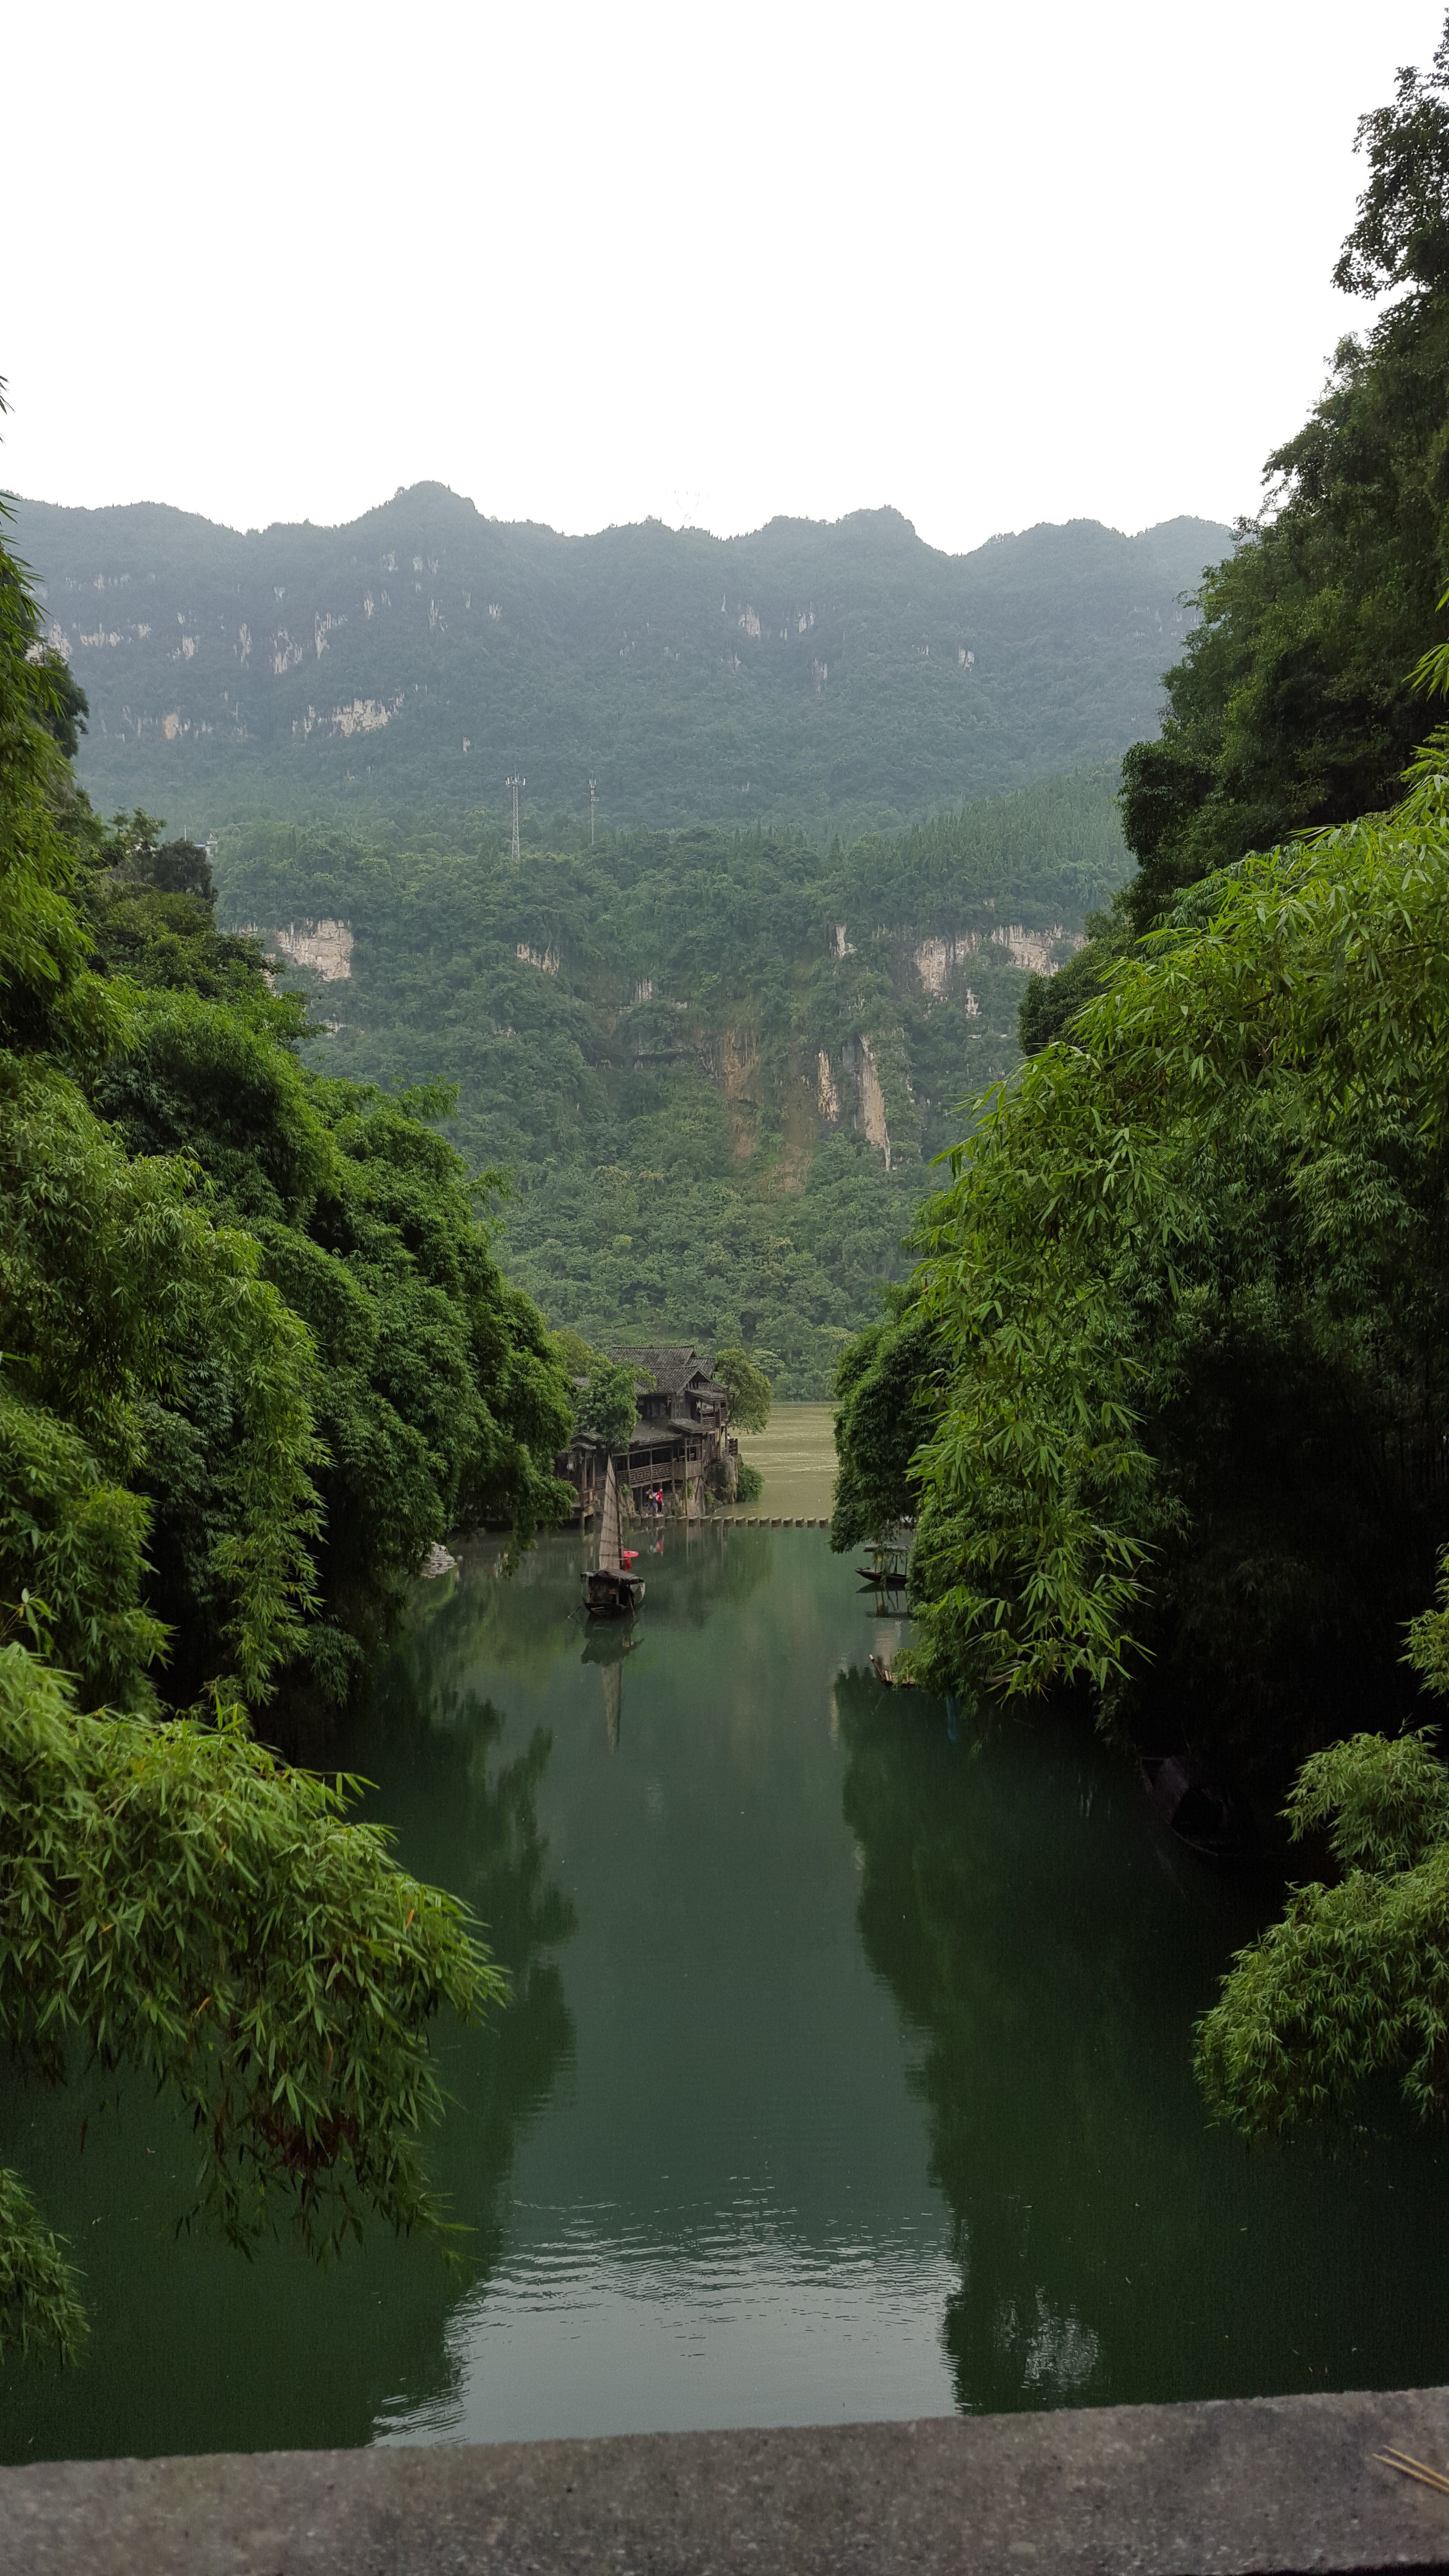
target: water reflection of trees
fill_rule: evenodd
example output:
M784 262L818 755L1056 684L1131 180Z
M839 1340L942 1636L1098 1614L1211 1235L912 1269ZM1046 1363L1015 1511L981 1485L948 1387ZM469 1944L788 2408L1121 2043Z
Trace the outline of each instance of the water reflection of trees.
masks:
M502 2203L519 2137L545 2105L561 2068L572 2054L573 2032L556 1951L577 1929L574 1908L548 1874L547 1849L537 1821L537 1793L550 1757L553 1739L541 1728L511 1761L494 1760L504 1717L490 1701L478 1704L464 1738L468 1751L466 1795L459 1795L457 1815L467 1831L471 1875L455 1880L481 1917L490 1946L510 1974L508 2006L464 2051L454 2080L468 2117L450 2130L460 2210L466 2201L477 2255L490 2270L502 2240Z
M16 2369L0 2385L0 2455L29 2456L350 2445L368 2441L380 2414L430 2412L446 2427L458 2380L448 2327L467 2282L485 2285L506 2244L511 2176L521 2140L551 2094L574 2044L557 1954L574 1930L573 1911L554 1879L537 1809L551 1742L542 1730L516 1750L504 1745L502 1714L491 1701L433 1675L430 1629L393 1657L377 1701L336 1754L378 1784L369 1809L393 1826L404 1863L467 1900L513 1981L509 2007L476 2031L444 2026L435 2036L443 2085L454 2107L427 2147L430 2169L460 2228L461 2271L449 2271L431 2245L373 2232L322 2275L284 2243L245 2264L205 2229L177 2242L172 2231L195 2161L189 2129L141 2086L129 2088L120 2119L102 2119L87 2087L50 2095L33 2086L0 2089L0 2135L14 2159L53 2178L59 2219L83 2238L96 2329L80 2370L64 2373ZM84 2216L80 2217L78 2129L89 2111Z
M550 1873L548 1846L538 1821L538 1796L552 1750L552 1736L540 1727L519 1750L504 1752L506 1713L464 1679L480 1631L495 1640L501 1624L492 1588L476 1583L400 1641L347 1755L377 1786L373 1810L386 1816L405 1864L467 1902L510 1981L508 2004L480 2027L443 2029L434 2040L450 2113L427 2147L430 2170L458 2229L459 2271L447 2274L434 2258L408 2265L408 2298L393 2303L389 2327L371 2357L386 2354L386 2383L368 2396L369 2423L387 2399L410 2418L421 2411L445 2423L459 2368L447 2342L447 2319L461 2291L484 2289L507 2245L510 2182L519 2143L543 2108L573 2050L573 2033L557 1953L577 1929L573 1907ZM328 2438L365 2439L355 2428Z
M703 1628L720 1606L741 1607L769 1580L773 1567L771 1531L671 1522L663 1524L664 1554L656 1557L647 1544L640 1556L640 1569L646 1577L645 1621L653 1615L679 1627Z
M553 1536L519 1556L492 1541L467 1550L459 1576L418 1589L401 1659L419 1659L437 1684L456 1690L471 1675L486 1672L520 1678L536 1687L558 1661L577 1649L584 1547L576 1533Z
M577 1929L572 1903L549 1876L548 1847L538 1824L537 1797L550 1758L553 1738L540 1727L521 1750L500 1759L506 1716L493 1701L449 1674L454 1654L421 1653L399 1658L376 1719L379 1734L375 1758L386 1810L410 1865L463 1898L478 1916L489 1945L510 1976L509 2004L480 2031L461 2033L449 2044L449 2083L460 2111L446 2126L438 2160L440 2177L474 2236L470 2253L489 2268L502 2238L501 2202L518 2136L540 2110L572 2048L572 2031L556 1951ZM456 1620L426 1640L453 1647Z
M509 2001L480 2028L444 2030L436 2042L450 2114L429 2144L429 2167L459 2229L460 2273L433 2283L428 2317L410 2337L395 2333L386 2342L395 2404L410 2418L423 2411L445 2422L459 2369L446 2337L447 2316L461 2289L484 2290L506 2248L511 2177L520 2141L543 2109L573 2051L574 2035L557 1953L577 1929L574 1908L550 1875L548 1846L538 1821L538 1796L553 1748L549 1731L537 1727L520 1750L504 1753L506 1713L462 1676L478 1657L478 1638L515 1634L512 1604L519 1596L476 1582L402 1642L368 1714L352 1756L378 1785L377 1807L387 1818L406 1864L467 1902L510 1981Z
M417 1588L411 1619L393 1668L419 1657L436 1683L459 1688L471 1674L488 1673L522 1679L536 1688L559 1661L579 1655L586 1638L615 1624L585 1622L580 1589L592 1543L575 1531L546 1537L522 1555L490 1540L467 1549L458 1578ZM633 1642L643 1642L652 1623L702 1628L721 1605L742 1605L768 1581L772 1568L772 1532L702 1526L669 1519L656 1528L641 1523L634 1534L647 1596Z
M1332 2193L1313 2154L1256 2159L1208 2128L1189 2071L1190 2028L1231 1948L1251 1930L1264 1897L1215 1881L1153 1834L1132 1775L1075 1728L1005 1723L982 1745L950 1742L941 1704L851 1675L837 1685L837 1711L849 1758L843 1804L861 1856L860 1924L866 1951L922 2046L914 2079L928 2110L932 2178L947 2197L960 2279L944 2324L960 2404L975 2409L1186 2396L1273 2387L1373 2384L1373 2313L1410 2323L1416 2368L1386 2322L1382 2385L1442 2368L1446 2338L1420 2291L1425 2248L1404 2225L1410 2192L1439 2252L1449 2252L1440 2185L1419 2148L1406 2144L1386 2202L1384 2162L1363 2157L1335 2167ZM1341 2257L1345 2234L1381 2269L1382 2297L1367 2301Z

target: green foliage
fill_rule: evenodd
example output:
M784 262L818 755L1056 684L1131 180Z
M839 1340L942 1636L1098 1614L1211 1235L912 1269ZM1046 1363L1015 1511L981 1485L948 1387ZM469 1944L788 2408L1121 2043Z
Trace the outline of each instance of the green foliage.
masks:
M386 1624L402 1583L455 1523L504 1520L526 1537L567 1499L550 1470L573 1425L567 1385L535 1309L501 1279L462 1159L428 1124L429 1103L310 1076L265 1031L186 996L158 1000L136 1019L137 1043L107 1071L104 1104L130 1146L189 1150L259 1246L264 1272L309 1329L315 1358L313 1408L324 1451L315 1477L326 1520L317 1566L330 1624L362 1637Z
M823 835L892 830L941 807L1015 788L1089 760L1111 760L1154 720L1162 661L1188 623L1181 599L1229 541L1225 528L1183 519L1130 538L1086 520L1004 536L960 559L929 548L894 510L860 512L831 527L785 520L731 541L650 524L581 538L491 520L439 485L418 485L348 527L238 533L162 507L79 512L21 503L22 542L46 584L47 614L96 710L84 751L85 784L105 804L143 802L209 830L242 814L425 814L430 824L506 805L505 778L521 764L546 825L523 816L533 846L588 845L590 777L597 781L600 829L789 821Z
M943 1681L1023 1694L1080 1681L1112 1700L1129 1684L1171 1703L1175 1723L1272 1767L1342 1728L1370 1698L1392 1709L1401 1623L1426 1605L1445 1528L1438 1460L1449 1327L1445 1081L1449 1066L1449 773L1436 746L1396 811L1254 859L1214 882L1114 974L1062 1042L1031 1058L952 1157L954 1182L926 1215L926 1254L908 1310L938 1337L942 1366L930 1436L910 1471L920 1502L911 1581L922 1612L917 1668ZM867 1467L889 1458L883 1430L867 1447Z
M1119 917L1098 912L1087 916L1087 943L1051 977L1034 974L1029 978L1020 1006L1017 1032L1023 1054L1031 1056L1063 1036L1075 1014L1101 991L1113 963L1131 944Z
M550 1344L560 1363L571 1380L577 1381L587 1377L602 1355L577 1332L570 1327L563 1327L550 1334Z
M1065 928L1109 895L1123 864L1112 771L1092 769L934 822L898 839L820 851L796 836L639 835L514 863L485 836L356 839L260 827L222 836L216 862L227 918L273 926L306 919L346 923L353 937L349 979L311 988L335 1026L316 1052L330 1072L395 1085L442 1073L457 1087L450 1133L471 1163L510 1169L515 1186L504 1207L510 1268L551 1317L590 1347L662 1338L776 1353L779 1393L827 1394L842 1343L875 1309L881 1280L898 1274L927 1159L958 1133L957 1104L1008 1069L1026 955L1065 949ZM867 1073L877 1082L892 1156L866 1135Z
M752 1432L763 1431L768 1421L773 1393L770 1379L741 1347L717 1350L712 1367L712 1376L728 1390L729 1399L727 1419L730 1429Z
M117 818L109 831L103 831L83 809L71 819L82 862L81 890L97 968L147 987L190 991L211 1000L226 1000L267 1025L283 1041L301 1035L306 1015L297 1000L273 1001L265 989L262 950L251 937L218 934L214 923L215 889L207 851L188 841L162 842L162 825L139 810Z
M313 2251L340 2245L371 2209L399 2230L440 2223L418 2164L416 2132L442 2105L426 2042L426 2026L442 2007L469 2016L501 1996L501 1981L473 1940L460 1906L397 1869L379 1829L345 1821L345 1788L284 1767L252 1740L241 1713L164 1725L109 1712L80 1717L68 1684L15 1642L0 1647L0 2033L23 2068L58 2081L78 2037L108 2069L128 2065L176 2091L195 2115L199 2204L241 2245L269 2230L283 2212ZM6 2180L15 2238L0 2233L0 2330L74 2341L75 2307L64 2273Z
M318 1528L309 1338L261 1272L257 1244L217 1224L195 1199L193 1170L176 1157L133 1159L63 1074L15 1056L0 1059L0 1328L9 1396L4 1419L15 1480L0 1511L0 1580L56 1601L59 1649L93 1692L145 1705L144 1668L161 1641L142 1583L142 1548L152 1516L132 1495L170 1486L191 1446L210 1504L195 1532L185 1583L173 1583L162 1618L186 1605L205 1668L257 1699L301 1641L301 1621L314 1599L311 1545ZM79 1515L55 1514L67 1496Z
M1407 2099L1424 2114L1447 2107L1444 2036L1449 2006L1449 1774L1431 1754L1427 1730L1393 1741L1362 1733L1305 1763L1287 1814L1295 1837L1331 1824L1331 1848L1344 1873L1338 1884L1311 1883L1293 1890L1281 1919L1237 1956L1218 2003L1198 2024L1198 2074L1214 2113L1255 2138L1275 2135L1300 2121L1339 2116L1372 2077L1398 2073Z
M1303 1764L1285 1811L1293 1840L1325 1835L1340 1881L1295 1887L1281 1919L1236 1957L1217 2004L1197 2025L1197 2073L1215 2115L1253 2137L1275 2136L1300 2120L1340 2116L1371 2078L1398 2074L1407 2100L1423 2114L1449 2109L1444 2037L1449 2015L1449 1771L1433 1750L1433 1729L1423 1728L1392 1738L1362 1732L1324 1749ZM1440 1697L1449 1683L1449 1564L1445 1560L1435 1601L1410 1626L1410 1660Z
M57 744L66 760L74 760L79 750L81 737L88 729L89 704L65 657L54 647L48 644L43 647L31 645L29 657L43 665L48 688L40 719Z
M109 2067L138 2067L191 2105L202 2152L200 2200L240 2242L289 2206L304 2242L325 2252L375 2211L398 2227L439 2223L418 2165L416 2131L438 2106L425 2029L442 2005L470 2013L502 1990L452 1901L396 1872L378 1833L344 1821L344 1791L286 1770L252 1741L240 1709L306 1677L335 1696L429 1543L455 1521L498 1515L522 1535L566 1497L549 1466L573 1419L566 1381L536 1309L498 1273L466 1165L432 1126L448 1097L324 1082L297 1061L301 1005L269 994L255 945L216 936L206 853L134 814L104 834L68 775L61 750L79 710L44 651L23 570L0 545L0 1583L17 1605L0 1648L0 2033L21 2067L59 2081L77 2040ZM16 2176L0 2174L0 2339L76 2347L76 2282ZM216 1702L217 1722L157 1722L159 1676L176 1698Z
M642 1385L653 1383L648 1372L639 1372L631 1362L615 1363L602 1356L594 1356L585 1385L577 1394L577 1429L580 1434L612 1450L627 1447L639 1419L638 1395Z
M149 1517L144 1497L105 1479L77 1431L42 1407L28 1403L0 1382L0 1578L9 1594L44 1599L46 1644L92 1689L116 1689L144 1709L156 1704L149 1671L167 1643L167 1629L142 1602Z
M889 1297L887 1317L867 1327L841 1355L836 1378L835 1443L839 1462L831 1526L831 1547L841 1552L863 1541L883 1539L914 1514L916 1498L911 1481L911 1461L930 1435L939 1401L941 1356L933 1323L898 1290Z
M1123 761L1123 823L1141 869L1120 897L1121 929L1140 935L1193 880L1299 829L1347 819L1390 803L1418 733L1410 669L1437 636L1436 606L1449 575L1449 458L1442 392L1449 355L1449 56L1442 41L1429 76L1401 72L1395 103L1363 118L1358 134L1371 174L1334 275L1344 292L1367 295L1402 287L1364 339L1340 343L1327 392L1299 434L1268 460L1269 498L1262 518L1241 530L1238 550L1209 573L1198 597L1202 615L1180 664L1167 674L1168 710L1159 739L1137 743Z
M69 2260L63 2240L45 2226L28 2191L14 2173L0 2167L0 2354L15 2346L23 2355L52 2346L68 2363L78 2359L88 2330L78 2277Z
M146 890L168 852L145 817L133 817L105 846L121 860L87 891L100 949L122 952L126 1017L90 1088L104 1128L74 1108L92 1164L104 1143L122 1197L172 1178L193 1194L198 1171L208 1194L188 1222L213 1266L222 1242L261 1277L248 1302L294 1345L290 1369L277 1354L253 1377L223 1355L227 1312L200 1301L185 1331L176 1312L143 1385L149 1400L131 1470L150 1500L156 1569L151 1598L176 1635L172 1679L193 1693L214 1675L222 1648L217 1575L235 1556L233 1533L249 1456L241 1446L248 1408L293 1386L291 1429L272 1423L275 1463L288 1458L300 1478L288 1507L307 1553L292 1566L290 1610L271 1577L275 1632L233 1668L251 1696L288 1660L331 1699L349 1687L359 1642L385 1628L427 1548L459 1520L505 1519L526 1535L565 1499L550 1466L572 1423L567 1388L535 1311L500 1277L462 1160L429 1124L441 1102L424 1092L400 1098L320 1079L301 1065L292 1046L305 1021L300 1002L268 992L254 944L217 939L202 889ZM101 1241L93 1212L82 1235L66 1226L58 1240L91 1245L102 1296L119 1264L147 1318L176 1286L147 1278L134 1251ZM65 1319L92 1337L97 1324L66 1279ZM55 1206L56 1151L46 1148L47 1205ZM275 1531L283 1498L277 1489L261 1518ZM174 872L196 874L195 857L183 846ZM61 1325L36 1313L48 1349ZM95 1685L129 1695L117 1678Z
M151 1705L147 1668L168 1643L170 1686L185 1700L214 1683L260 1702L289 1668L335 1691L346 1683L357 1641L386 1624L404 1583L455 1520L504 1519L524 1537L567 1499L550 1466L573 1421L568 1389L536 1310L500 1276L462 1159L432 1128L447 1094L392 1095L318 1078L297 1059L303 1006L269 991L255 944L216 936L207 855L137 810L103 834L75 795L45 721L54 674L32 655L37 619L18 566L0 552L0 727L11 753L0 769L0 945L11 980L0 1061L0 1343L7 1484L0 1496L0 1580L52 1602L55 1648L91 1692L137 1708Z
M70 897L73 860L56 822L55 805L67 778L56 732L65 732L63 698L53 661L40 652L40 618L22 567L0 541L0 1046L30 1048L46 1044L83 1060L101 1040L108 1022L100 989L87 971L87 942ZM0 501L0 540L11 514Z
M1432 1729L1410 1730L1394 1741L1363 1733L1322 1750L1303 1764L1288 1804L1287 1816L1294 1840L1326 1832L1333 1859L1343 1870L1364 1869L1379 1877L1419 1866L1437 1843L1449 1838L1449 1774L1432 1753Z
M1334 272L1334 283L1345 293L1368 297L1405 284L1431 290L1449 281L1449 122L1444 103L1449 91L1449 24L1447 20L1428 75L1420 76L1412 67L1399 70L1394 104L1365 114L1360 121L1355 147L1366 154L1371 175L1358 205L1358 219L1347 239Z
M763 1495L765 1482L762 1472L748 1462L742 1460L737 1467L734 1501L739 1507L757 1504Z
M93 1691L148 1705L147 1669L164 1637L144 1584L147 1455L175 1419L188 1375L202 1374L230 1411L227 1508L205 1533L196 1610L212 1669L257 1697L296 1646L312 1589L308 1543L316 1527L307 1337L259 1277L256 1245L216 1224L195 1200L195 1169L176 1159L133 1161L89 1106L76 1075L93 1081L126 1032L125 1012L87 966L87 937L72 899L76 860L60 828L69 790L47 715L48 668L29 659L36 621L18 566L0 549L0 942L9 997L0 1008L0 1359L4 1374L3 1438L10 1477L0 1504L0 1580L53 1600L57 1647Z
M1388 813L1416 735L1415 692L1449 682L1449 647L1435 637L1449 557L1443 382L1449 355L1449 23L1428 77L1401 71L1395 102L1360 121L1370 174L1334 280L1355 295L1400 288L1365 340L1340 345L1329 390L1300 435L1269 461L1270 509L1207 579L1159 739L1134 746L1123 761L1123 823L1140 868L1067 973L1027 994L1021 1037L1034 1062L957 1162L917 1294L951 1352L952 1382L913 1470L923 1497L914 1579L932 1597L919 1664L1021 1690L1079 1678L1109 1701L1156 1692L1192 1741L1227 1738L1270 1770L1372 1712L1390 1729L1413 1705L1396 1649L1407 1621L1418 1674L1441 1692L1449 1681L1449 1608L1427 1606L1447 1514L1441 1472L1449 1286L1444 1122L1449 866L1445 736L1413 764L1409 795ZM1342 2110L1370 2078L1396 2071L1420 2108L1442 2107L1449 2000L1449 1776L1414 1730L1330 1743L1304 1761L1286 1813L1294 1837L1326 1833L1340 1881L1296 1888L1281 1920L1240 1957L1198 2035L1198 2073L1216 2113L1254 2136ZM1305 846L1243 855L1316 825Z

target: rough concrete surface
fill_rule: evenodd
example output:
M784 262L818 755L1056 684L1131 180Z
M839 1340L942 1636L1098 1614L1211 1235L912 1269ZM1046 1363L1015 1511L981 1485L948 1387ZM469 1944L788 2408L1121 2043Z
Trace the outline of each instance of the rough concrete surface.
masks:
M1132 2576L1266 2576L1266 2571L1444 2570L1449 2575L1449 2499L1375 2464L1373 2452L1390 2442L1435 2465L1449 2464L1449 2388L852 2426L550 2442L42 2464L0 2471L0 2568L14 2576L504 2576L806 2576Z

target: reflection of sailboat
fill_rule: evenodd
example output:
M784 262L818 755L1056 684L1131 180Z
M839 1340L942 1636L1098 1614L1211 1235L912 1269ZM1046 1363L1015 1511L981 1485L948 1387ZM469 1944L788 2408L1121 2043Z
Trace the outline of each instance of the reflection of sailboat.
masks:
M622 1662L635 1648L639 1641L631 1625L627 1632L621 1625L610 1624L591 1628L584 1645L581 1662L600 1666L609 1750L617 1752L620 1740L622 1697Z
M620 1498L612 1459L608 1457L600 1517L597 1567L585 1574L584 1593L585 1607L591 1617L617 1618L633 1616L644 1597L644 1581L632 1572L636 1552L624 1550Z

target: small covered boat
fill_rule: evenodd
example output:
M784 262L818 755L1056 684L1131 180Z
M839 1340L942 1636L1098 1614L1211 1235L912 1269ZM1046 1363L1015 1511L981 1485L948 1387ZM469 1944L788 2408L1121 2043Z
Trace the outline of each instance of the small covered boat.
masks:
M1213 1779L1199 1761L1186 1753L1142 1758L1141 1769L1155 1813L1176 1838L1200 1856L1220 1866L1234 1866L1253 1859L1258 1849L1256 1826L1250 1809L1237 1791Z
M908 1581L908 1549L899 1545L876 1542L867 1546L867 1562L856 1568L863 1589L905 1589Z
M889 1665L877 1654L871 1653L868 1658L869 1667L876 1680L886 1687L899 1688L913 1688L918 1687L894 1670L894 1658Z
M590 1618L633 1617L644 1599L645 1583L633 1571L638 1551L624 1549L621 1505L612 1457L608 1458L599 1523L597 1564L584 1577L584 1604Z

